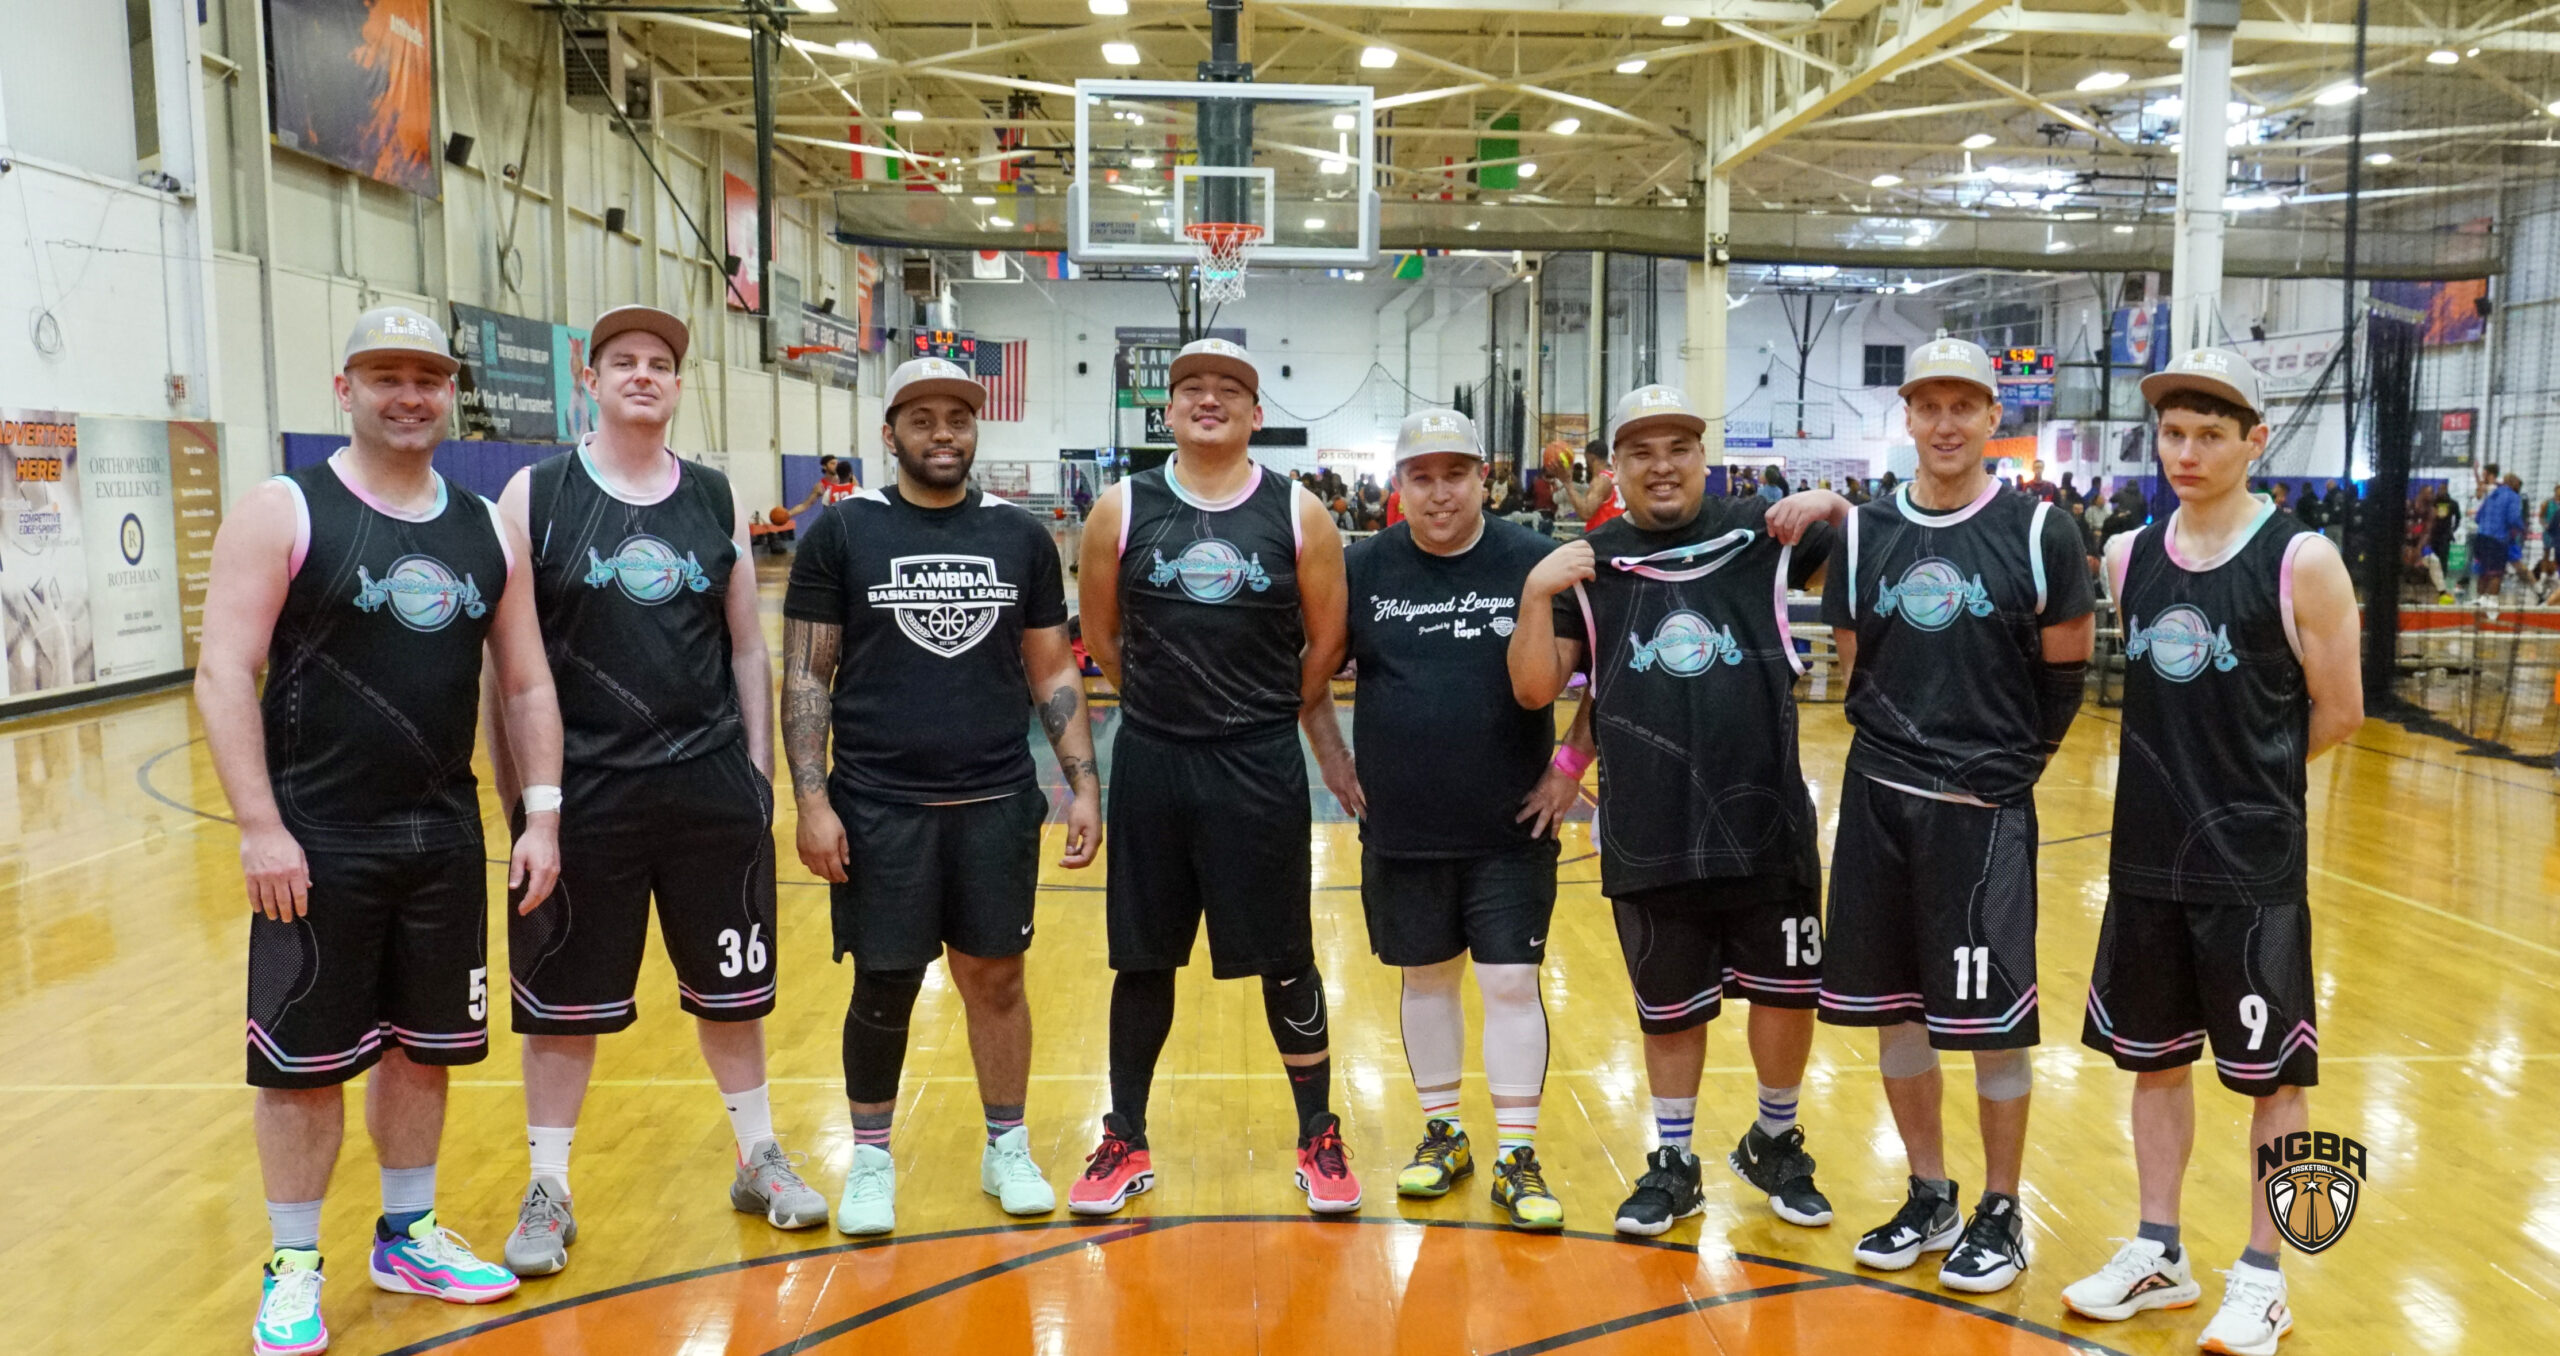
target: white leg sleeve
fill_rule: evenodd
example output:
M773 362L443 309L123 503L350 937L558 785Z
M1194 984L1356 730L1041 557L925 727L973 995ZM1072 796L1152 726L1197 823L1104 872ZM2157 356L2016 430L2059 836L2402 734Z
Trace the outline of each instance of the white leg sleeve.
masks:
M1483 1051L1490 1092L1496 1096L1539 1097L1542 1093L1548 1058L1548 1027L1542 1000L1539 967L1532 965L1478 965L1477 979L1484 1012Z
M1403 1040L1411 1074L1417 1089L1456 1085L1462 1077L1465 1021L1460 995L1460 982L1466 962L1463 956L1435 966L1404 968L1401 1010Z

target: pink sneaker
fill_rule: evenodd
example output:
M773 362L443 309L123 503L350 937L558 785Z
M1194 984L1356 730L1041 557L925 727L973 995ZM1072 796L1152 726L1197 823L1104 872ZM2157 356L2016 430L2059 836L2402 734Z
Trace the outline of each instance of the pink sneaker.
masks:
M1105 1133L1097 1149L1089 1156L1087 1169L1070 1188L1068 1203L1071 1212L1086 1215L1109 1215L1120 1211L1131 1197L1153 1188L1154 1179L1148 1150L1135 1144L1137 1137L1117 1114L1105 1115Z
M1346 1213L1358 1210L1362 1199L1360 1187L1348 1164L1348 1153L1341 1136L1339 1117L1329 1112L1316 1117L1310 1133L1299 1146L1295 1184L1306 1193L1308 1209L1319 1214Z

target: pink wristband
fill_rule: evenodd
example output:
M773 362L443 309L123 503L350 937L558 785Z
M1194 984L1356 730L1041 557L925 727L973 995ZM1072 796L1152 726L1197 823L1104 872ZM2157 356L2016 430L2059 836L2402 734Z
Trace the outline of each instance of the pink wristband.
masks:
M1550 765L1571 777L1579 779L1595 759L1595 755L1581 752L1569 744L1558 744Z

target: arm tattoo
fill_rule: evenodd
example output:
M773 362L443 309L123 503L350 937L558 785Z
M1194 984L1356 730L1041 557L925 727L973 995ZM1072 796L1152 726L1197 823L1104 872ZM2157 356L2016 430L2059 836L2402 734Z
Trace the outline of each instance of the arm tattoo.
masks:
M1071 788L1090 781L1098 784L1098 766L1093 760L1063 754L1059 759L1062 775Z
M822 792L827 780L827 747L832 719L832 682L839 659L842 627L795 620L785 621L785 674L782 720L785 749L796 793L804 795Z
M1047 736L1054 746L1062 739L1075 713L1079 696L1073 687L1063 685L1051 692L1049 696L1037 709Z

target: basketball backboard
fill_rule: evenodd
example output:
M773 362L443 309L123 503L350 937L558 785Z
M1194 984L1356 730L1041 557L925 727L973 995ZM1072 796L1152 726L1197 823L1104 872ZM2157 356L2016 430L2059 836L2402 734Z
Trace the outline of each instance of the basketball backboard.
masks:
M1069 255L1080 263L1189 263L1199 250L1185 228L1222 221L1252 226L1263 232L1250 260L1257 266L1366 267L1378 258L1379 197L1375 189L1373 91L1364 86L1151 81L1079 80L1075 115L1076 171L1068 199Z

